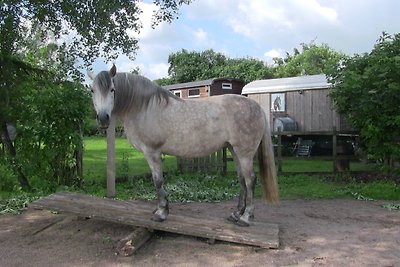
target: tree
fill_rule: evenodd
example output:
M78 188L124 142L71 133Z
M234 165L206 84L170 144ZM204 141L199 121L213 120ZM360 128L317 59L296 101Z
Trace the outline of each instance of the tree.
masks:
M89 1L73 0L66 1L12 0L1 1L0 8L1 12L0 19L1 31L0 48L3 59L15 54L17 45L24 42L26 29L43 29L41 37L44 41L52 38L63 42L63 49L76 59L80 58L89 66L98 56L103 56L108 60L115 59L121 52L133 58L138 47L138 39L128 34L127 29L137 32L142 28L139 18L141 11L137 1L123 0L108 1L104 0ZM155 0L153 1L159 8L153 16L153 26L162 21L170 21L177 16L178 8L183 4L189 4L192 0Z
M238 59L228 59L225 64L218 72L220 77L238 78L242 80L246 83L256 80L261 79L268 79L273 78L273 69L265 65L263 61L257 59L251 58L240 58Z
M360 131L360 136L364 141L368 152L378 158L392 159L400 157L400 53L400 33L393 36L383 33L373 48L372 52L354 56L341 63L336 70L330 73L330 78L333 85L331 96L335 102L339 111L346 115L349 121L354 128Z
M0 114L0 120L1 138L22 187L28 190L29 186L28 180L21 166L21 161L17 154L17 150L6 131L8 122L24 121L18 113L16 107L35 109L37 105L33 102L20 100L26 97L39 102L39 98L31 97L38 92L42 94L56 95L55 90L75 92L76 86L68 86L63 82L68 78L79 80L83 77L76 69L76 62L81 59L88 67L97 57L102 56L109 60L115 59L121 52L133 58L138 47L138 39L128 34L127 29L139 32L141 25L139 19L140 9L137 1L123 0L110 1L102 0L89 1L73 0L68 1L6 0L0 2ZM160 7L153 17L153 26L162 21L170 21L176 17L180 5L190 3L190 0L153 0ZM63 110L57 110L58 114L52 115L62 115ZM30 40L34 40L33 44L38 45L33 48ZM30 143L34 143L38 140L32 139ZM64 105L71 104L67 100ZM80 120L80 115L74 120ZM56 97L63 98L63 94ZM80 97L78 92L75 97ZM37 138L36 134L31 138Z
M301 51L295 48L292 55L287 52L285 58L274 58L275 65L274 72L275 77L292 77L304 75L311 75L325 73L330 72L332 68L336 66L338 62L342 60L346 57L343 53L337 52L330 48L327 44L323 44L319 46L313 43L308 44L302 43L301 46Z
M202 52L190 51L190 52L183 48L181 51L174 53L170 54L168 58L168 62L170 65L168 72L169 76L173 83L181 83L207 79L214 78L219 75L216 72L217 67L220 67L224 65L226 61L226 57L222 54L216 52L211 49Z
M42 181L41 185L47 187L42 189L53 189L58 185L79 185L83 179L80 167L82 144L83 121L89 113L91 100L89 93L80 83L65 81L54 81L50 77L45 80L41 77L32 77L20 85L27 92L18 102L22 108L18 110L11 108L16 115L16 124L19 130L18 137L15 143L15 147L18 152L18 159L26 175L31 178Z
M211 49L200 52L194 51L190 52L184 49L180 51L169 55L168 61L170 65L168 72L170 77L157 80L157 82L163 85L177 83L181 83L222 77L243 79L246 83L257 79L270 78L272 77L272 70L265 65L263 61L251 58L241 58L233 59L226 56Z

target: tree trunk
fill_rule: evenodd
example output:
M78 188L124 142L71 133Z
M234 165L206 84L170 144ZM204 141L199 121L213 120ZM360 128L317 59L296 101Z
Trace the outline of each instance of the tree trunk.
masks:
M7 128L7 124L5 122L1 124L1 139L5 147L5 149L11 158L12 162L12 166L14 170L18 177L18 180L23 190L29 190L32 188L31 187L27 178L24 174L23 175L22 169L16 161L16 151L14 146L9 136Z

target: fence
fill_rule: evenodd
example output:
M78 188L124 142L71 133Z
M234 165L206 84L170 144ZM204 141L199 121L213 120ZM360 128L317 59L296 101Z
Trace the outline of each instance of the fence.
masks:
M183 158L177 157L177 162L179 172L192 172L215 173L219 173L223 175L227 174L227 161L230 160L227 156L227 148L225 147L210 155L205 157L195 158Z
M276 151L275 156L275 160L277 164L278 173L282 173L282 166L283 160L294 159L301 159L305 158L298 155L286 156L284 157L282 154L282 136L331 136L332 140L332 155L326 156L312 156L311 159L329 160L333 161L332 171L335 173L347 170L349 170L349 164L350 160L359 159L354 155L342 155L343 149L342 145L338 145L338 136L354 137L359 135L354 131L336 131L336 127L333 127L332 131L307 132L289 131L280 131L280 129L276 132L272 132L272 136L277 136L277 144L275 145ZM310 154L307 155L310 157Z
M334 127L332 131L318 132L284 132L280 131L276 132L272 132L272 135L277 137L277 141L275 145L276 150L275 159L277 163L278 171L282 173L282 164L284 160L291 159L299 159L303 157L284 157L282 154L282 136L331 136L332 140L332 155L328 156L318 157L313 156L309 159L320 159L333 160L333 172L340 171L341 168L346 167L346 164L352 159L359 159L354 156L339 155L337 140L338 136L357 136L356 132L350 131L337 131ZM224 148L206 157L190 159L177 158L178 169L182 172L194 172L217 173L226 174L228 170L228 161L232 161L232 158L228 157L227 148ZM107 197L115 197L115 140L114 121L112 120L107 133Z
M344 171L349 169L349 164L350 160L359 159L353 155L343 155L342 152L343 148L338 143L338 137L344 136L349 137L353 137L358 136L356 132L352 131L336 131L335 127L330 131L309 132L289 131L280 131L280 129L276 132L272 132L272 136L276 137L276 141L274 145L275 159L279 173L283 173L282 166L284 160L293 160L304 159L305 156L311 160L315 159L322 160L333 160L332 169L333 173ZM283 156L282 149L283 151L282 136L293 137L300 136L319 137L324 136L331 137L332 143L332 154L327 156L312 156L303 149L303 153L289 156ZM205 157L188 159L184 158L177 158L178 170L182 172L193 172L216 173L227 174L227 162L233 159L227 156L227 148L224 148L210 155Z

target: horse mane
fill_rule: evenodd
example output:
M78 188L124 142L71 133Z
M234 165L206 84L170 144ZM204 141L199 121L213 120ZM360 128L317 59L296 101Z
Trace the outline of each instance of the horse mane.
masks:
M142 76L129 73L117 73L112 79L114 84L115 94L113 113L117 115L122 115L130 111L140 111L149 108L151 105L164 103L168 105L170 98L181 100L169 91L154 83L150 80ZM102 71L97 75L99 88L107 91L111 84L111 77L107 71Z

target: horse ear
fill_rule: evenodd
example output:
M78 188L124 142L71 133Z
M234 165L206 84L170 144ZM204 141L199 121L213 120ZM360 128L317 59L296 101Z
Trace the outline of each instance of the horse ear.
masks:
M109 72L110 76L113 77L116 75L116 67L114 63L113 65Z
M95 76L95 75L92 71L88 70L87 69L87 74L91 80L94 80Z

